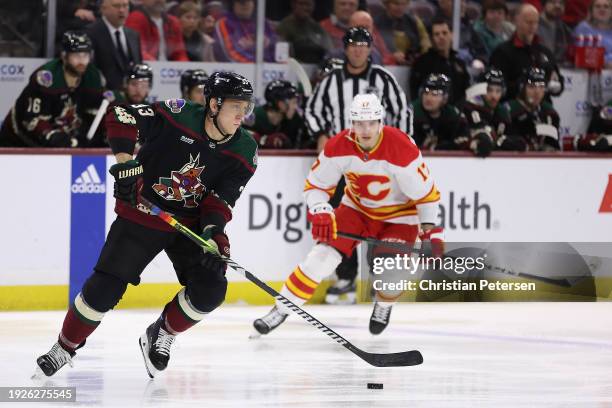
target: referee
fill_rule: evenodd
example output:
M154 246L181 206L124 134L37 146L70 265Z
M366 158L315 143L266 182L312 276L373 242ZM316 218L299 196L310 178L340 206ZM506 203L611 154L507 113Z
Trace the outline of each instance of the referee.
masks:
M305 120L310 134L317 142L317 151L322 151L328 139L332 136L349 127L349 113L352 100L357 94L376 93L386 111L385 124L398 128L409 134L412 134L412 121L405 95L394 76L380 65L372 64L370 56L373 39L369 31L361 27L354 27L347 30L343 38L345 60L342 66L331 70L317 85L313 93L306 103ZM336 270L337 281L327 289L325 301L332 304L355 303L356 295L357 256L355 250L350 257L344 257ZM344 179L340 179L330 203L334 208L340 203L344 189Z
M307 102L305 113L306 124L311 135L317 142L317 150L321 151L326 141L332 136L349 127L349 108L354 96L360 93L376 93L386 111L385 124L396 127L411 135L411 127L407 107L406 96L393 75L380 65L372 64L370 56L373 40L372 36L365 28L359 27L349 28L343 37L345 60L343 67L332 70L316 87L313 93Z

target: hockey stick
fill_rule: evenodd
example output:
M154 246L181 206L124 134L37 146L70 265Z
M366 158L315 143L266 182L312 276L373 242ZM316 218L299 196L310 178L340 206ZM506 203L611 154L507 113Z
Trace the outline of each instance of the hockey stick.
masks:
M100 105L95 117L90 127L86 136L87 140L90 141L92 140L97 129L110 103L108 99L104 98Z
M565 287L569 287L573 286L572 282L566 278L551 278L532 274L524 272L518 272L511 269L488 264L483 265L491 271L495 271L509 275L523 278L530 279L557 286ZM409 250L414 250L415 248L401 243L384 241L369 237L365 237L358 235L338 231L337 235L341 237L366 242L374 245L387 247L404 251ZM447 257L456 258L448 255L444 255Z
M343 337L331 329L272 288L230 258L222 258L226 264L263 290L318 329L322 331L338 343L359 357L366 362L377 367L390 367L409 366L421 364L423 360L421 353L417 350L395 353L368 353L358 348ZM218 254L215 248L197 234L187 227L182 224L169 214L156 206L147 200L141 197L141 203L154 214L170 225L205 250L212 253Z
M304 95L307 99L312 93L312 85L308 76L304 69L298 61L293 58L289 58L288 63L290 70L294 72L303 88Z

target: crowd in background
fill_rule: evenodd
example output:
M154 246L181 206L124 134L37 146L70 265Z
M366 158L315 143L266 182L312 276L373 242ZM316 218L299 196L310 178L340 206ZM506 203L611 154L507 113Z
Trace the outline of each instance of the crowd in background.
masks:
M324 77L331 64L343 70L337 81L355 81L353 89L363 93L357 78L371 76L376 69L383 73L368 80L371 86L377 82L386 90L387 108L403 114L423 102L423 89L434 74L439 82L431 82L428 89L432 94L444 94L443 103L456 109L459 119L469 113L464 111L471 101L469 88L475 83L484 82L483 76L495 69L503 80L502 103L522 97L530 68L542 68L544 90L541 99L527 113L536 120L546 120L558 128L558 119L536 118L542 110L552 109L551 98L563 92L563 80L558 67L572 67L577 39L591 38L605 48L605 67L612 67L612 0L530 0L525 3L485 0L481 3L460 1L460 43L457 49L452 48L453 0L287 0L267 0L263 47L265 62L283 60L283 42L289 55L304 63L320 64L319 76ZM106 89L119 93L126 92L126 78L134 79L133 68L147 61L190 61L251 63L255 61L257 39L256 0L197 1L193 0L68 0L57 3L57 52L62 51L61 40L65 32L85 33L91 42L92 61L106 80ZM328 138L335 125L331 124L320 130L308 116L328 108L316 96L306 100L297 88L287 91L285 83L277 86L275 95L292 95L284 99L267 99L258 115L274 137L255 132L263 147L323 147L321 135ZM382 67L388 65L410 66L409 99L399 90L390 97L388 89L400 88ZM366 64L357 70L349 54L367 44ZM470 145L469 121L465 119L465 135L453 136L468 142L453 143L454 148ZM424 128L430 133L437 125L437 117L424 109L423 114L428 117ZM347 33L359 28L366 32L347 39ZM279 130L290 122L291 136ZM341 106L328 109L335 114L345 109ZM409 133L416 130L407 125L399 127ZM298 105L289 99L302 99Z

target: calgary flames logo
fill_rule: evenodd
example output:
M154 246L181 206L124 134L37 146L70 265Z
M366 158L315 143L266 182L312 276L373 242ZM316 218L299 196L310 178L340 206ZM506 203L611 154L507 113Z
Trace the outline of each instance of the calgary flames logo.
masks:
M184 207L191 208L197 207L196 199L201 199L202 195L205 191L205 186L201 183L200 176L205 166L198 167L199 161L199 155L194 159L190 154L190 161L183 166L179 171L172 171L170 177L160 177L159 182L152 186L153 190L166 200L184 201Z
M347 175L348 186L353 195L362 199L368 199L374 201L379 201L384 199L388 196L390 189L388 184L390 180L387 176L366 174L360 174L349 172Z

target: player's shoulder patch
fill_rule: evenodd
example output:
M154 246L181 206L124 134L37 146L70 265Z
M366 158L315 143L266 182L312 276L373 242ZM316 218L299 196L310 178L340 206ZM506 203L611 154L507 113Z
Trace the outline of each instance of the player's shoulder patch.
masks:
M603 106L600 111L600 115L601 119L608 120L612 120L612 106Z
M51 87L53 83L53 75L51 71L47 70L39 70L36 74L36 82L41 86L47 88Z
M169 99L165 100L164 104L169 108L171 112L176 114L180 113L185 106L187 102L183 99L177 98L171 98L173 99Z

